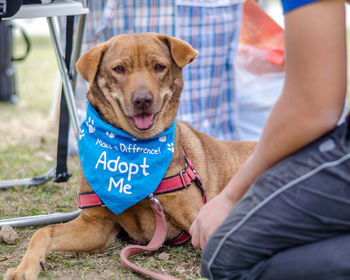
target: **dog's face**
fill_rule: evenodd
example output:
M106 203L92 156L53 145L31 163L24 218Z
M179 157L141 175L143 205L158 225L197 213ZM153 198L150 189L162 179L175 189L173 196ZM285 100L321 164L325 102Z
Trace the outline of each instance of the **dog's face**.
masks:
M89 82L90 90L87 97L92 106L98 111L104 120L138 138L149 138L158 134L170 126L176 116L181 92L183 87L182 68L192 61L199 54L188 43L172 37L151 33L121 35L114 37L108 41L93 48L82 56L77 63L77 69L81 76Z

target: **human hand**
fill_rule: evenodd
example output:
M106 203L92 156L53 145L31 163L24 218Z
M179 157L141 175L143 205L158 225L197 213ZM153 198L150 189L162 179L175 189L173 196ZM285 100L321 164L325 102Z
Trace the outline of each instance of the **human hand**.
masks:
M194 247L202 248L203 249L207 241L232 210L235 204L233 201L228 198L224 192L221 193L204 205L202 207L198 215L192 224L189 231L192 237L192 243Z

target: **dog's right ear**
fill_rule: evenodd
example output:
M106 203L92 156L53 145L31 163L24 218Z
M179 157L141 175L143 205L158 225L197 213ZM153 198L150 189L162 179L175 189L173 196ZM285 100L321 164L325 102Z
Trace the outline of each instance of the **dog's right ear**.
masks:
M108 48L110 44L108 40L107 42L97 45L85 53L80 57L76 63L76 68L79 74L87 81L88 81L90 86L92 86L99 66L102 55Z

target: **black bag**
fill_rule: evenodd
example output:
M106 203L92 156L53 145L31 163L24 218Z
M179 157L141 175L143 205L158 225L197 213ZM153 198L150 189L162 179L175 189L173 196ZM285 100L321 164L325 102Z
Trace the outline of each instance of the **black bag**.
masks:
M15 102L15 69L12 60L12 37L10 23L8 22L2 22L2 18L6 17L10 17L17 13L22 3L22 0L0 0L0 101L11 102Z
M10 25L8 21L3 21L0 25L0 101L5 102L15 102L16 98L15 67L12 61L12 40L11 29Z
M17 101L16 90L15 72L16 72L14 61L19 61L25 59L29 53L30 49L30 42L28 37L22 28L21 32L27 47L26 53L21 57L17 58L13 58L12 53L12 32L13 24L9 21L2 21L2 18L10 17L16 14L22 4L35 4L48 3L53 1L51 0L0 0L0 102L9 102L13 103Z
M1 19L5 17L11 17L16 14L22 4L23 0L0 0L0 22L1 24Z
M26 44L26 51L24 55L20 57L14 58L12 54L12 48L13 44L12 39L12 28L15 26L9 21L3 21L0 25L0 102L7 102L14 103L17 101L16 88L16 80L15 73L16 75L15 61L19 61L23 60L28 56L30 49L31 45L28 37L24 30L20 29L24 40Z

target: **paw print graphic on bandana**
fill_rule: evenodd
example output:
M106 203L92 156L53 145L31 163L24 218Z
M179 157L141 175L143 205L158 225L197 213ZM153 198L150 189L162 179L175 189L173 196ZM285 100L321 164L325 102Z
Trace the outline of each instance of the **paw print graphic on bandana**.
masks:
M106 131L106 135L110 138L112 139L115 138L115 134L110 132Z
M86 125L88 126L89 132L90 134L95 132L94 122L93 118L92 120L90 116L88 119L88 121L86 121Z
M173 154L174 152L174 143L169 143L171 144L167 144L168 148L168 150L172 152Z
M80 129L79 140L81 140L85 135L85 130L84 129Z
M166 142L167 140L167 136L161 136L160 138L159 136L159 141L162 142Z

